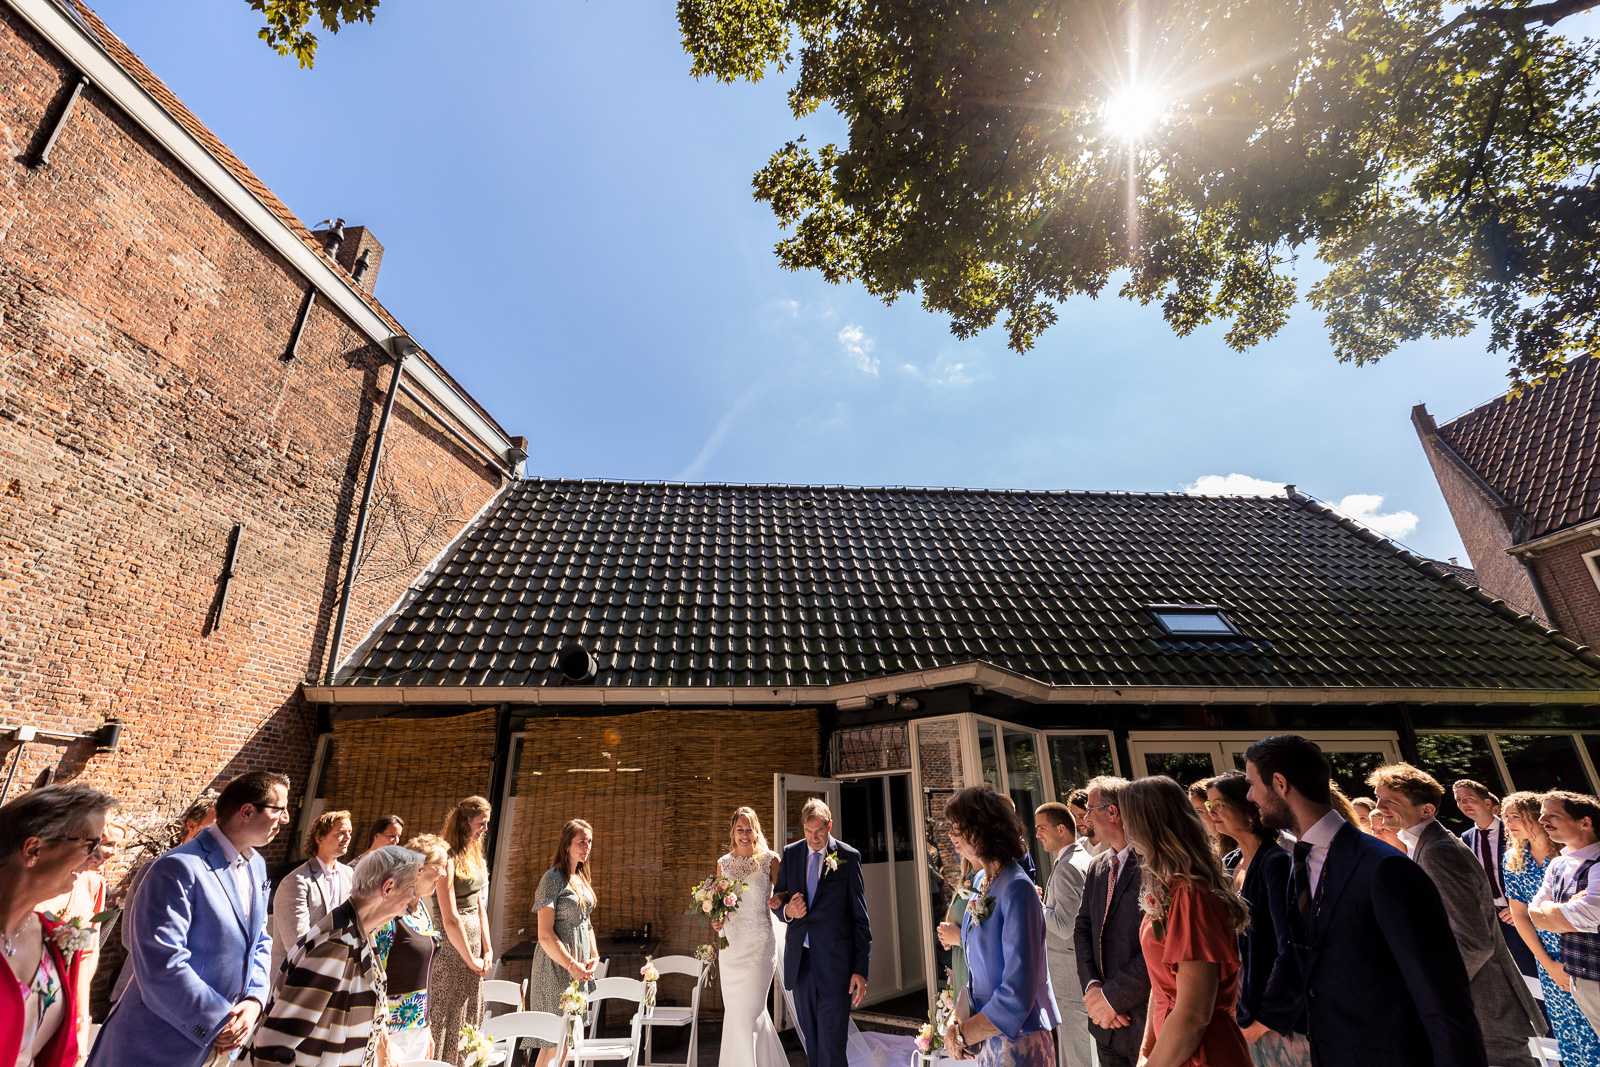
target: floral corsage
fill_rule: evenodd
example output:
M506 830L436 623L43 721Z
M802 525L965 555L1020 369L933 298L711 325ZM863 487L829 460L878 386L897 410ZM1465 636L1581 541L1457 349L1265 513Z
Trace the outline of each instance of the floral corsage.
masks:
M80 915L66 919L52 917L58 925L53 934L59 949L69 958L95 947L98 939L99 924L109 920L117 914L116 909L111 909L93 915L86 922Z
M966 912L976 924L980 924L991 915L994 909L994 898L986 892L980 895L975 892L969 896Z
M839 865L839 858L836 850L828 852L823 860L824 876L832 873L836 871Z
M1147 890L1142 893L1140 900L1141 909L1151 918L1152 930L1157 941L1162 941L1164 937L1171 900L1170 890L1159 895L1154 890Z

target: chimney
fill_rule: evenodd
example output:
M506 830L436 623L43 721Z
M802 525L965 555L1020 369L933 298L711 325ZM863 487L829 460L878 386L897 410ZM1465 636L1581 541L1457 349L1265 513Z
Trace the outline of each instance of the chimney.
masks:
M373 290L383 255L383 247L366 227L358 226L344 226L342 239L338 244L333 260L349 273L360 289L370 294ZM313 230L313 235L326 249L329 245L330 231L326 229Z

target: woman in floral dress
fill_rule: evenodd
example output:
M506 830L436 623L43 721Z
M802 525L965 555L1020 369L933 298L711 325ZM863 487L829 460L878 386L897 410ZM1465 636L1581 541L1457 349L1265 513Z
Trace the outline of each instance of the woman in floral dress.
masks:
M1600 1067L1600 1040L1570 995L1570 982L1560 962L1560 934L1536 930L1527 916L1527 905L1540 888L1547 865L1560 851L1539 823L1541 794L1519 791L1502 801L1502 819L1512 842L1504 849L1502 861L1503 882L1515 925L1538 962L1545 1011L1551 1023L1565 1067Z
M599 960L589 917L597 902L590 875L589 857L593 843L593 830L586 821L574 819L565 825L549 871L541 878L534 907L538 932L538 946L534 954L527 1009L559 1014L559 998L573 980L583 982L590 989ZM535 1038L529 1040L540 1049L537 1067L547 1067L555 1058L556 1048Z

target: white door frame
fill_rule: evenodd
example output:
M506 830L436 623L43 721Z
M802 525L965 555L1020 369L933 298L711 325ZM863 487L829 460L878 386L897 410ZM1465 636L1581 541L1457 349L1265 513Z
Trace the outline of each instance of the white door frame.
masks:
M901 955L898 890L898 877L895 870L896 863L893 834L893 813L888 780L892 777L907 777L907 790L914 790L916 777L912 770L878 770L874 771L839 775L837 779L839 783L869 780L878 780L882 793L887 824L890 830L887 841L890 895L890 921L895 932L893 960L895 980L895 991L888 999L899 996L905 985ZM907 827L913 831L913 860L922 853L916 849L916 827ZM908 812L908 818L916 820L914 804ZM922 954L926 955L925 943Z
M1205 753L1211 756L1214 775L1237 770L1231 757L1266 735L1258 731L1140 731L1128 733L1128 744L1132 778L1148 777L1144 755L1160 753ZM1398 732L1387 730L1319 730L1293 732L1317 743L1324 752L1365 752L1380 750L1390 762L1399 762Z
M774 836L780 853L789 842L787 820L787 794L791 791L822 794L831 811L840 810L840 787L838 779L774 773ZM780 995L773 997L773 1017L775 1028L781 1031L788 1025L784 998ZM775 990L782 981L780 974L774 985Z

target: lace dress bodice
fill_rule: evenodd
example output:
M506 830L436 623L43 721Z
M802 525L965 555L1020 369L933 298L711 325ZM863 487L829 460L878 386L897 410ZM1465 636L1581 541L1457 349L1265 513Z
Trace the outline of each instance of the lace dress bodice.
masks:
M719 869L727 876L746 883L748 887L742 895L738 909L726 922L724 932L731 942L735 940L757 942L776 939L771 914L765 906L772 893L771 880L771 866L776 857L775 853L767 852L748 857L740 857L730 854L724 855L718 862Z

